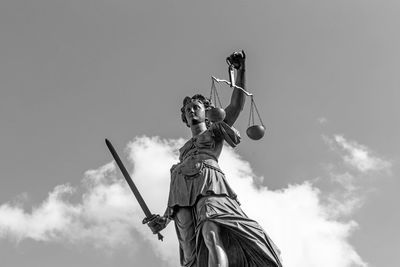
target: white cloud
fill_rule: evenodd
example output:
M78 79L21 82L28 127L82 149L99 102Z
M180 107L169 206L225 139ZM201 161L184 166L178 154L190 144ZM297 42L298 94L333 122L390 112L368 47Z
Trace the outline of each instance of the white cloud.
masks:
M312 267L322 266L326 267L349 266L367 266L347 240L358 225L354 220L343 221L341 217L342 213L338 212L338 208L342 208L343 202L341 200L332 201L322 196L320 190L310 182L299 184L290 185L285 189L273 191L265 187L257 189L252 181L257 179L252 171L249 163L242 159L230 149L226 149L221 162L221 166L224 170L232 185L236 190L245 212L252 218L256 219L266 230L281 250L285 266L299 267L304 266ZM331 195L332 200L337 195Z
M343 160L346 164L363 173L371 172L376 171L390 171L391 166L390 162L381 158L377 156L369 149L365 146L353 141L346 140L342 135L335 135L333 139L325 136L323 137L326 142L330 145L332 149L339 152Z
M328 123L328 122L327 118L323 117L319 117L317 120L319 124L323 125L327 123Z
M357 185L357 180L355 176L347 172L342 173L338 173L330 172L329 177L332 182L339 184L342 188L335 190L331 189L331 192L328 192L325 199L327 205L331 206L331 215L335 218L349 216L353 213L353 211L359 208L363 205L365 198L365 193L362 192L363 188Z
M97 169L86 172L83 182L84 193L79 203L70 203L67 197L74 193L72 186L64 185L56 187L42 204L28 212L18 205L4 204L0 206L0 238L10 238L19 240L30 239L53 242L66 241L75 244L96 244L100 248L114 248L133 245L133 236L139 234L155 247L154 251L171 266L178 266L177 242L172 224L163 232L165 239L164 243L159 242L146 226L141 225L141 220L144 216L124 181L116 172L114 164L110 163ZM228 180L238 194L244 210L250 216L258 221L281 249L285 267L326 267L367 266L347 240L358 225L355 221L341 218L341 213L332 214L337 210L338 204L324 202L319 189L309 182L291 185L281 190L272 191L267 188L257 188L254 182L263 179L255 176L249 164L231 149L226 148L221 157L221 166L225 172ZM163 140L159 138L140 137L129 143L127 150L129 160L134 166L132 176L152 212L163 213L166 206L169 184L169 167L177 161L177 150L182 144L182 140Z
M354 210L362 206L365 201L366 195L371 188L368 184L369 179L364 179L367 177L373 177L377 178L383 174L390 174L392 165L389 161L379 157L371 149L352 140L348 140L341 135L334 135L333 137L321 136L327 145L339 155L341 160L344 164L331 164L333 163L324 164L327 175L330 181L342 187L336 190L332 189L327 194L325 200L328 206L332 206L333 216L350 216Z

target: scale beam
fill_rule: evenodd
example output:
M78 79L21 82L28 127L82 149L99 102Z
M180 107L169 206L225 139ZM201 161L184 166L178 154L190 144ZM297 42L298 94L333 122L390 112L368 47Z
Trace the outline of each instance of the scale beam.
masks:
M248 96L254 96L252 95L254 94L250 93L241 87L231 83L232 82L226 81L228 80L219 79L213 76L212 75L212 79L217 82L223 82L227 84L231 87L236 88L242 91Z

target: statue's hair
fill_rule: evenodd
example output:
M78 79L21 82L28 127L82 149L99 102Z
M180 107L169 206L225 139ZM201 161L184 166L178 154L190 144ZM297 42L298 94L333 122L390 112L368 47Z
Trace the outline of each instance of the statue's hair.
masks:
M211 100L207 98L200 94L197 94L191 97L187 96L186 96L183 101L183 105L181 109L181 118L184 123L189 127L189 125L186 119L185 112L185 106L189 103L195 101L197 101L201 102L204 106L205 110L211 109L213 106ZM207 128L211 125L210 121L206 118L206 122Z

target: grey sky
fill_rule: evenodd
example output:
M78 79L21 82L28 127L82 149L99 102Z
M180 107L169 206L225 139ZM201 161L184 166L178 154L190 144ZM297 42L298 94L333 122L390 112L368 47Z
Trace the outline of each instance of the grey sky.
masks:
M400 247L398 240L400 217L395 203L399 203L398 182L400 146L398 140L400 133L399 112L400 86L400 37L398 33L400 5L398 1L327 0L301 1L123 1L2 0L0 4L0 163L0 204L14 200L24 192L34 207L57 185L67 183L78 186L85 171L101 166L110 160L103 138L108 137L121 148L135 136L146 135L167 138L189 137L189 133L180 120L179 108L183 97L198 92L209 94L211 75L227 79L226 57L234 50L243 49L247 52L248 87L254 94L263 119L268 129L265 139L257 143L245 138L236 151L251 163L256 173L265 177L264 184L271 189L282 189L289 185L322 177L327 163L340 160L324 143L322 136L342 135L370 148L383 158L392 162L392 174L374 174L359 183L366 193L365 204L351 216L360 225L350 239L361 257L372 266L395 266L395 256ZM145 245L139 245L134 256L127 256L121 251L112 257L105 257L99 252L90 249L26 241L16 245L0 238L0 258L6 258L9 266L129 266L141 254L142 260L152 255ZM244 135L247 124L248 106L236 126ZM220 88L226 104L230 88ZM319 187L328 189L333 185L321 179ZM324 117L325 123L318 123Z

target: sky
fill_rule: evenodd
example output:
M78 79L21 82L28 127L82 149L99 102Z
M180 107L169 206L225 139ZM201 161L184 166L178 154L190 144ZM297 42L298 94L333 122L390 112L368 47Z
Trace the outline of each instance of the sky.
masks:
M165 241L160 243L141 222L143 215L113 162L104 142L105 137L110 139L127 165L151 209L158 214L164 211L167 199L170 166L177 161L177 149L191 134L179 118L183 97L197 93L209 95L212 75L227 80L228 74L225 58L234 51L244 49L247 56L247 88L252 92L267 130L263 139L254 142L246 136L250 101L234 126L242 133L242 143L233 150L226 148L221 158L221 165L247 214L258 221L281 249L284 265L295 267L345 266L396 267L395 255L400 250L399 178L400 144L399 98L400 38L398 33L400 2L388 0L377 1L363 0L214 1L36 0L2 0L0 6L0 250L1 266L99 266L178 266L178 252L172 224L164 231ZM224 105L228 104L231 88L218 84L218 90Z

